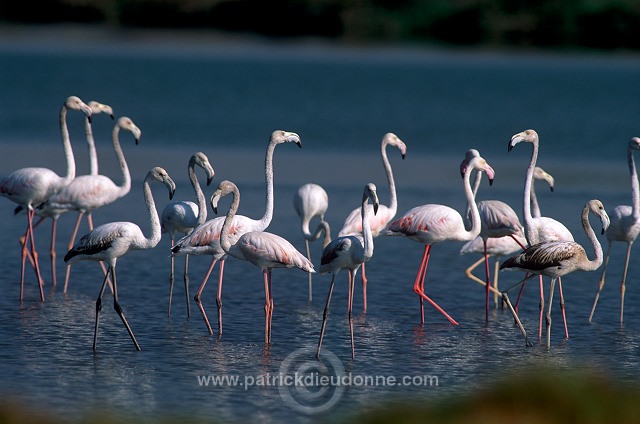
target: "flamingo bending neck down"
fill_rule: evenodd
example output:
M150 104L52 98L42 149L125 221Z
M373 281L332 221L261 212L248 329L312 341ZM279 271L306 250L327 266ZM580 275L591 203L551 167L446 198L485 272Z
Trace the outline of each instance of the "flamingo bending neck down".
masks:
M638 178L634 158L634 152L640 150L640 138L634 136L629 142L627 151L631 190L632 205L619 205L610 211L611 224L606 234L608 243L607 251L605 257L603 270L598 284L598 288L590 314L589 321L592 321L596 306L605 281L605 276L612 245L615 241L625 242L627 245L624 269L621 284L620 311L619 320L621 325L623 323L624 303L624 297L626 289L626 281L631 249L634 242L640 232L640 194Z
M589 259L584 248L574 241L560 241L544 242L532 245L524 251L504 261L500 269L525 271L531 274L510 288L503 292L502 297L507 304L523 335L527 346L531 346L523 326L508 297L508 292L523 283L534 275L545 275L551 277L548 304L546 316L546 346L548 351L550 344L551 310L555 280L574 271L593 271L600 267L603 261L603 254L601 246L589 221L589 212L601 220L603 235L609 226L610 220L601 201L597 200L591 200L585 204L581 214L581 220L583 228L594 250L594 259Z
M315 272L312 263L287 240L275 234L263 231L247 231L238 238L230 236L233 219L239 206L240 198L239 190L235 184L225 179L211 197L211 203L213 210L217 214L217 206L221 197L233 193L233 200L225 218L220 235L220 244L226 253L234 257L251 263L262 269L265 293L265 344L271 344L271 328L274 305L272 290L272 268L297 268L310 273Z
M199 183L195 170L195 166L198 166L204 170L206 174L206 185L209 186L215 174L214 170L209 161L208 157L202 152L197 152L189 159L188 170L188 174L190 182L196 196L197 204L191 201L173 201L166 205L161 214L161 227L162 233L169 233L172 249L175 243L175 238L177 234L187 235L195 228L205 222L207 217L207 209L206 200ZM188 255L184 255L185 259L184 281L187 310L187 317L190 318L190 308L188 284L189 284L188 271ZM172 295L174 280L174 266L175 258L172 254L171 258L170 277L170 288L168 313L169 317L171 313Z
M396 147L400 152L403 160L406 155L406 144L393 133L390 132L385 134L381 142L381 157L389 185L390 195L389 206L381 204L378 212L370 222L372 234L375 239L385 227L395 216L397 212L397 196L395 183L392 169L386 153L387 146ZM355 235L362 234L363 229L362 225L360 208L356 208L348 215L338 236ZM361 275L363 291L363 309L365 313L367 309L367 302L366 289L367 281L365 269L365 265L363 262ZM371 207L370 203L367 207Z
M211 263L197 292L194 299L202 315L210 335L214 333L212 329L202 303L201 296L210 275L216 263L220 262L219 268L218 289L216 301L218 309L218 338L222 333L222 285L225 261L227 254L220 245L220 234L224 221L224 217L218 217L207 221L197 227L188 235L179 240L171 250L172 255L212 255ZM271 135L265 155L265 214L258 220L252 219L242 215L235 215L231 231L231 236L236 238L249 231L264 231L272 220L274 204L273 181L273 156L275 148L278 144L293 142L301 148L301 141L298 134L280 130L276 130Z
M307 183L300 186L294 194L293 201L294 208L301 221L301 229L305 242L307 258L311 261L310 241L316 241L324 232L323 247L324 249L331 239L329 223L323 219L328 207L329 200L327 192L320 185L313 183ZM310 221L317 216L321 221L313 233L310 232ZM309 302L312 302L312 273L308 274Z
M354 336L353 330L352 311L355 277L359 268L373 256L374 247L373 238L370 222L379 210L379 203L376 190L376 186L372 183L368 183L364 189L360 210L360 216L362 228L362 233L357 235L348 235L339 237L329 243L322 251L320 274L332 272L332 277L323 316L323 322L316 356L319 358L328 316L331 297L333 290L335 279L340 270L346 269L348 273L348 318L350 330L352 359L355 355Z
M75 178L76 168L66 120L67 110L71 109L82 112L89 120L92 112L91 108L76 96L70 96L64 102L59 113L59 120L66 163L66 173L63 177L48 168L36 167L21 168L0 179L0 195L8 198L26 210L27 214L27 228L25 232L25 240L22 244L21 266L20 299L21 303L23 299L25 263L28 255L27 244L30 244L30 254L33 260L34 266L39 287L41 301L44 301L43 283L39 267L33 231L33 219L35 212L35 208L67 185Z
M170 200L173 196L175 191L175 184L165 170L160 167L154 167L147 174L143 183L144 199L151 227L150 237L145 236L139 226L131 222L112 222L98 226L82 237L64 257L64 261L69 264L85 260L107 262L108 268L96 304L95 327L94 333L93 350L96 350L100 314L102 306L102 298L110 275L113 285L114 308L121 319L131 338L136 349L140 351L140 347L123 313L118 300L116 269L117 260L131 250L142 250L155 248L161 238L161 232L159 219L150 185L152 181L160 182L168 188Z
M473 170L484 171L491 183L495 175L494 171L484 159L478 156L470 160L463 176L464 191L466 198L470 205L471 215L471 229L467 231L462 217L460 213L450 207L438 204L428 204L415 207L389 223L382 233L384 235L401 235L425 245L424 251L414 284L414 292L420 297L421 323L424 324L424 305L422 301L426 300L449 320L453 325L459 324L452 318L430 298L424 292L424 283L432 244L448 241L467 241L472 240L480 234L481 227L480 216L470 184L470 174Z
M523 196L523 220L525 235L529 246L542 242L555 241L574 241L573 236L566 226L554 219L546 216L534 217L531 206L531 195L533 188L533 179L538 155L539 145L539 136L535 130L529 129L512 136L508 144L508 149L509 153L519 142L526 142L532 144L532 152L530 162L526 172ZM560 305L565 331L565 337L569 338L564 299L562 287L562 280L559 276L558 281L560 300ZM539 278L540 295L539 312L539 339L542 335L542 323L544 307L544 290L543 286L542 275Z

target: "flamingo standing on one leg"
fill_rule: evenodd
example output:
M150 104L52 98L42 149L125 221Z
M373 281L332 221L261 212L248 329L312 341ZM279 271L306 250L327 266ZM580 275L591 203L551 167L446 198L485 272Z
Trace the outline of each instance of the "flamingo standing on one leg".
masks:
M265 292L265 344L271 344L271 328L274 305L272 289L272 268L297 268L310 273L315 272L312 263L287 240L275 234L262 231L251 231L243 233L239 238L230 235L233 219L239 206L240 198L239 190L235 184L225 179L211 197L211 204L213 209L217 214L217 206L221 197L233 193L233 201L226 215L220 236L220 244L226 253L238 259L247 261L262 269Z
M125 326L137 350L141 349L123 313L118 300L116 269L117 260L131 250L142 250L154 248L161 239L161 232L159 219L150 185L151 181L162 182L169 189L169 198L173 197L175 190L175 184L165 170L160 167L154 167L147 174L143 183L144 198L151 226L151 232L150 237L146 237L138 225L131 222L112 222L98 226L82 237L64 257L64 261L68 263L74 263L82 260L105 261L109 267L96 302L95 329L94 333L93 350L96 350L100 314L102 306L102 299L110 274L113 284L114 308Z
M432 244L448 241L470 241L479 235L481 228L480 216L470 184L470 174L474 169L486 172L491 183L495 175L493 170L483 158L478 156L470 160L463 176L465 196L470 206L472 226L470 230L466 230L462 216L455 210L447 206L436 204L428 204L415 207L389 223L381 233L385 235L403 235L410 239L424 244L424 251L414 284L414 292L420 296L421 321L424 325L424 305L422 301L426 300L447 318L453 325L459 324L424 293L424 283Z
M222 333L222 286L224 267L227 254L220 245L220 234L225 217L218 217L207 221L197 227L188 235L179 240L171 250L172 255L212 255L212 261L194 298L198 306L210 335L213 332L201 300L201 296L210 275L216 263L220 261L219 270L218 288L216 301L218 310L218 338ZM298 134L281 130L277 130L272 133L265 155L265 212L262 218L258 220L252 219L242 215L235 215L231 229L232 237L238 237L247 231L264 231L272 220L274 205L273 180L273 155L277 144L292 142L301 147L301 141Z
M598 290L589 317L591 322L605 281L605 276L612 244L617 241L626 242L627 246L626 252L625 263L621 285L620 318L620 323L623 324L625 285L630 257L631 248L640 231L640 194L639 185L634 158L634 151L640 150L640 138L634 137L629 141L628 148L628 162L631 184L632 205L617 205L609 214L611 220L611 224L607 232L608 246L604 261L604 265L598 285Z
M575 271L593 271L600 267L603 261L603 254L601 246L589 221L589 213L599 217L602 224L602 234L606 231L609 226L610 220L602 203L598 200L590 200L584 207L581 214L581 219L583 228L594 249L595 256L592 260L588 258L584 248L574 241L560 241L544 242L532 245L524 251L504 261L499 269L516 269L526 271L531 274L520 282L503 292L503 297L515 319L524 337L527 346L531 346L525 330L509 300L508 291L522 284L529 278L536 274L550 276L551 280L546 318L546 349L550 349L551 311L554 286L556 279Z
M59 115L59 119L66 162L66 176L60 176L49 168L35 167L21 168L0 179L0 195L6 197L26 209L27 215L27 229L25 233L25 241L22 246L20 294L20 299L22 303L23 296L25 264L27 257L27 244L30 243L33 261L40 292L41 301L44 301L43 283L39 267L33 231L33 219L35 212L35 207L70 183L75 177L76 168L66 120L68 109L81 111L89 120L92 112L91 108L76 96L69 96L62 105Z
M406 144L393 133L388 133L384 135L381 144L381 155L384 168L388 181L390 193L390 199L389 206L384 205L380 205L378 214L372 220L370 224L372 233L374 238L378 236L381 230L395 217L397 210L397 196L393 172L386 153L386 147L391 146L396 147L400 152L403 160L406 155ZM338 236L355 235L362 234L362 225L360 208L356 208L348 215ZM365 269L365 265L363 262L361 275L363 291L363 309L365 313L367 309L367 300L366 289L367 281Z
M331 239L329 223L323 219L328 207L329 200L327 192L320 185L313 183L308 183L300 186L294 195L293 200L294 209L301 219L301 228L305 241L307 258L311 261L310 245L309 241L316 241L324 232L323 249ZM320 222L315 232L311 233L309 228L310 222L314 217L319 217ZM312 272L308 274L309 302L312 302Z
M512 137L508 144L509 153L520 142L532 143L532 153L530 163L527 169L523 193L523 222L525 229L525 236L530 246L541 242L556 241L574 241L573 236L566 226L554 219L545 216L537 217L533 217L531 206L531 194L536 163L538 155L539 143L539 136L535 130L529 129L514 135ZM562 278L558 277L560 300L560 306L563 318L565 329L565 337L569 338L562 285ZM543 290L542 275L541 273L539 278L540 292L539 339L542 335L542 323L544 303Z
M197 152L190 158L188 166L188 173L190 182L196 195L197 204L191 201L175 201L166 205L161 214L161 227L162 233L169 233L172 249L175 243L175 238L177 234L187 235L196 227L204 223L207 217L207 211L206 200L199 183L197 177L195 170L195 166L201 167L205 172L207 176L206 185L210 185L215 173L206 155L202 152ZM190 308L188 284L189 283L188 272L188 255L185 255L185 261L184 280L187 310L187 317L190 318ZM172 254L171 258L170 279L170 290L168 312L169 317L171 313L172 293L174 281L174 264L175 258Z
M373 256L374 246L370 222L379 210L379 203L376 190L376 186L372 183L368 183L364 189L360 210L362 230L362 234L338 237L327 245L322 252L320 274L332 272L332 278L323 315L323 322L316 356L319 358L329 311L330 302L336 276L342 269L346 269L348 273L348 318L350 331L352 358L355 357L354 335L353 331L352 308L355 278L358 268Z

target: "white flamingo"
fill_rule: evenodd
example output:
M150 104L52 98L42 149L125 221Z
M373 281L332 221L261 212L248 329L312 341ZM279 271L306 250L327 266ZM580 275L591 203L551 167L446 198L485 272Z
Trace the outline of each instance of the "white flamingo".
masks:
M631 248L640 231L640 198L638 178L633 153L640 149L640 138L634 137L629 141L628 148L628 162L631 184L631 189L632 205L619 205L610 211L611 224L607 232L608 247L605 257L603 270L598 284L598 288L590 314L589 321L592 321L596 306L605 281L605 275L611 249L613 243L618 241L627 243L625 262L621 285L620 318L621 325L623 321L625 286L630 256Z
M57 255L55 246L56 242L57 221L63 213L69 212L73 209L61 209L51 210L46 207L46 202L35 208L35 214L39 216L39 220L33 224L34 231L46 218L52 218L52 223L50 249L50 255L52 279L53 286L57 285L56 259ZM89 154L89 174L93 176L98 175L98 162L91 120L85 118L85 131ZM92 117L101 113L108 115L112 119L114 119L112 108L108 105L100 103L96 101L91 101L86 104L92 109ZM75 178L72 182L61 191L66 191L73 185L77 178ZM20 244L25 242L26 238L26 234L20 237ZM14 212L18 213L23 208L19 205ZM33 258L29 256L30 261L33 265ZM53 197L61 196L60 192ZM73 245L71 242L69 248Z
M201 294L216 263L220 262L219 269L218 288L216 301L218 310L218 336L222 335L222 286L225 261L227 254L220 245L220 234L224 221L224 217L218 217L208 221L197 227L188 235L179 240L171 250L172 255L212 255L212 261L194 298L206 324L209 334L214 334L201 301ZM279 130L275 130L271 135L265 155L265 183L266 187L265 202L265 214L258 220L252 219L242 215L235 215L231 231L231 236L236 238L249 231L264 231L269 225L272 219L274 206L273 179L273 155L277 144L292 142L301 147L300 137L296 133Z
M385 235L402 235L412 240L424 244L424 252L413 287L415 293L420 297L421 323L424 324L424 300L426 300L449 320L453 325L459 324L452 318L430 298L424 292L424 283L432 244L449 241L468 241L477 237L481 229L480 217L470 184L470 173L474 170L485 171L491 183L495 175L493 170L482 157L474 157L469 162L463 177L465 195L471 209L471 221L472 225L470 230L466 229L461 214L448 206L437 204L428 204L415 207L389 223L381 233Z
M380 232L395 216L397 212L397 196L393 172L386 153L386 147L391 146L396 147L400 152L403 160L406 155L406 144L393 133L386 133L381 142L381 155L384 168L388 181L390 193L390 197L389 206L381 204L378 212L372 220L370 224L372 233L374 238L378 236ZM355 235L362 234L362 225L360 208L356 208L348 215L338 236ZM363 291L363 309L365 313L367 309L367 298L366 289L367 281L365 269L365 265L363 262L361 275Z
M508 144L509 153L520 142L532 143L532 153L530 163L527 169L525 180L523 195L523 222L525 230L525 236L528 242L529 246L543 242L556 241L575 241L572 235L565 225L554 219L545 216L533 217L531 206L531 193L533 185L533 177L538 156L539 142L539 136L535 130L529 129L512 136ZM558 278L560 301L560 306L563 318L566 339L569 337L562 286L562 279ZM539 278L540 293L539 338L541 338L542 332L542 324L544 301L542 275Z
M170 200L173 196L175 191L175 184L165 170L160 167L154 167L147 174L143 183L144 199L151 227L151 235L147 238L139 226L131 222L112 222L98 226L82 237L67 253L64 258L65 262L70 264L85 260L107 262L108 269L96 302L96 311L93 350L96 350L100 313L102 306L102 298L110 275L112 279L114 302L114 308L125 326L137 350L141 349L123 313L118 300L116 269L117 260L131 250L142 250L155 248L161 238L161 232L159 219L150 185L152 181L163 183L168 189Z
M21 303L23 298L25 264L27 256L27 243L32 247L30 253L33 260L39 287L41 301L44 301L43 283L39 267L33 231L33 219L36 206L42 203L51 196L57 193L75 178L76 168L66 120L67 109L81 111L89 120L91 116L91 108L76 96L70 96L64 101L59 114L59 120L66 163L66 173L63 177L48 168L36 167L26 167L14 171L0 180L0 194L23 207L27 213L27 229L25 233L25 241L22 245L21 266L20 299Z
M196 152L190 159L188 165L188 171L189 179L196 196L197 204L191 201L173 201L166 205L160 216L162 233L168 233L170 237L171 249L174 245L176 235L187 235L196 227L204 223L207 217L207 211L206 200L201 188L194 168L198 166L204 170L206 174L206 185L209 186L215 174L207 156L202 152ZM190 308L188 284L188 255L184 255L185 259L184 281L187 309L187 317L190 317ZM170 290L168 312L169 317L171 313L172 295L174 280L174 264L175 258L172 254L171 258L170 281Z
M118 119L115 124L112 133L112 140L114 151L120 167L122 182L118 185L110 178L104 175L84 175L76 177L64 190L48 199L43 205L44 213L51 215L55 223L62 212L77 211L78 215L68 245L68 251L75 243L75 239L82 219L86 215L89 231L94 228L93 224L92 213L97 209L112 203L129 193L131 186L131 178L127 163L119 141L119 133L121 129L131 132L137 145L141 136L141 131L130 118L125 116ZM67 264L65 274L64 292L67 292L70 275L71 264ZM104 274L106 269L102 263Z
M331 297L334 286L335 278L342 268L348 271L348 317L351 341L352 359L355 355L352 311L355 277L359 268L373 256L374 248L373 236L370 223L379 210L379 203L376 190L376 186L372 183L368 183L364 189L360 210L362 234L342 236L332 240L322 251L320 274L332 272L332 278L323 315L323 321L317 351L317 357L319 358L328 316Z
M220 236L220 245L226 253L236 258L249 262L262 269L265 293L265 344L271 344L271 328L274 305L272 289L272 268L297 268L309 273L315 272L313 264L288 241L282 237L275 234L263 231L252 231L244 232L238 239L237 234L231 235L234 218L239 206L240 194L236 185L230 181L224 180L213 194L211 198L212 209L217 213L217 206L221 197L233 193L233 201L226 215Z
M324 220L324 215L328 208L329 199L326 191L320 185L313 183L307 183L300 186L294 194L293 201L294 208L301 220L301 230L305 241L307 258L311 261L310 245L310 241L315 241L324 233L323 248L327 245L331 238L330 231L330 226L328 222ZM321 220L313 233L310 232L310 221L317 216ZM312 302L312 272L308 274L309 302Z
M551 310L555 280L574 271L593 271L600 267L603 261L603 252L600 244L589 221L589 213L600 218L602 225L602 234L606 231L609 226L610 220L601 201L597 200L590 200L584 207L581 214L582 226L595 252L594 259L589 259L584 248L574 241L560 241L544 242L532 245L524 251L504 261L500 268L510 270L515 269L525 271L531 274L515 285L503 292L503 297L515 319L524 337L527 346L531 346L525 330L509 300L508 291L524 283L525 280L537 274L551 277L551 281L546 318L546 348L550 348Z

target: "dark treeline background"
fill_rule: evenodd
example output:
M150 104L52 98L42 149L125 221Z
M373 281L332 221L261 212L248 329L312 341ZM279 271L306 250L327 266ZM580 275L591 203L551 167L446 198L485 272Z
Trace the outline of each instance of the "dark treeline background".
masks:
M29 1L5 1L0 4L0 22L41 24L52 23L70 23L103 24L115 27L132 28L196 28L238 33L252 33L266 36L285 37L315 36L353 42L382 41L427 42L466 46L523 46L553 48L640 49L640 0L344 0L57 0L33 0Z

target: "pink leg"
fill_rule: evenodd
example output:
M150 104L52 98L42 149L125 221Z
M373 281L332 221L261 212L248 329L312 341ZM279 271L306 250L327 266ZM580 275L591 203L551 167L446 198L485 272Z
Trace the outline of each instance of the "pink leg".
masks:
M201 294L216 263L217 259L213 256L212 261L198 290L194 297L194 301L195 301L201 313L210 335L212 335L213 331L203 306L201 299ZM220 283L219 284L219 290L221 290Z
M56 252L55 245L57 225L57 218L52 218L52 230L51 235L50 254L51 265L52 281L52 286L56 286L57 282L56 267Z
M168 312L168 317L171 317L172 295L174 283L174 276L175 258L172 254L170 257L170 291L169 295ZM175 239L171 238L171 248L175 247L174 246L174 240Z
M219 329L218 337L222 336L222 290L223 276L225 259L220 260L219 271L218 288L216 301L217 305L218 313L218 331Z
M565 334L566 339L570 338L569 337L567 322L566 318L565 305L562 287L562 282L561 277L558 277L558 284L560 300L560 306L564 324Z
M539 277L540 296L539 311L539 340L543 339L542 338L542 324L544 312L544 296L543 279L541 274Z
M423 256L423 260L424 266L421 265L421 269L422 273L420 281L416 280L416 283L420 283L418 286L414 285L414 291L421 297L422 317L423 318L422 322L424 325L424 317L423 304L422 299L427 300L432 306L446 317L451 323L455 325L460 325L451 317L438 305L424 293L424 280L426 273L428 262L430 255L430 251L431 245L425 247L425 253Z
M511 238L524 250L526 250L527 246L526 246L519 241L514 235L510 235Z
M71 250L75 243L75 239L82 219L84 215L84 212L79 212L76 221L73 232L68 245L67 251ZM66 293L67 291L70 274L70 269L71 265L67 264L65 272L65 280L63 292ZM107 275L104 265L100 261L102 268L103 266L104 275Z
M191 318L190 317L190 308L189 287L188 266L188 260L189 256L185 254L185 261L184 282L186 300L187 314L187 319Z
M625 264L621 285L621 293L620 320L620 324L624 323L623 322L624 306L624 299L626 288L626 281L629 261L630 257L630 253L632 245L632 242L629 242L627 248Z
M486 281L486 304L485 319L488 323L489 317L489 307L490 289L491 285L489 265L489 257L487 253L487 240L483 238L484 258L485 265Z
M42 279L38 263L38 258L35 241L33 229L33 217L35 213L32 209L28 211L29 227L28 231L31 248L31 254L34 260L35 270L39 286L41 301L44 301L44 297L43 288L44 283Z
M264 307L265 313L265 344L270 344L271 336L270 332L271 328L270 322L271 318L271 314L273 305L271 293L271 286L270 269L265 268L263 271L263 275L265 290L265 303Z
M520 301L525 287L526 285L526 280L530 275L530 273L526 273L525 276L525 281L522 283L521 288L518 295L514 309L516 312L517 314L519 303Z
M349 269L349 281L348 288L349 292L348 301L348 319L350 331L352 358L353 360L355 357L354 334L353 326L352 310L354 291L355 279L355 275L357 272L357 270L353 272Z
M365 272L365 263L362 263L361 268L362 266L362 271L361 276L363 292L363 312L366 313L367 309L367 280Z
M419 295L420 302L421 318L421 324L424 324L424 307L422 295L421 297L419 292L423 291L424 281L426 274L426 270L430 253L431 245L425 245L425 246L422 258L414 284L413 291Z

